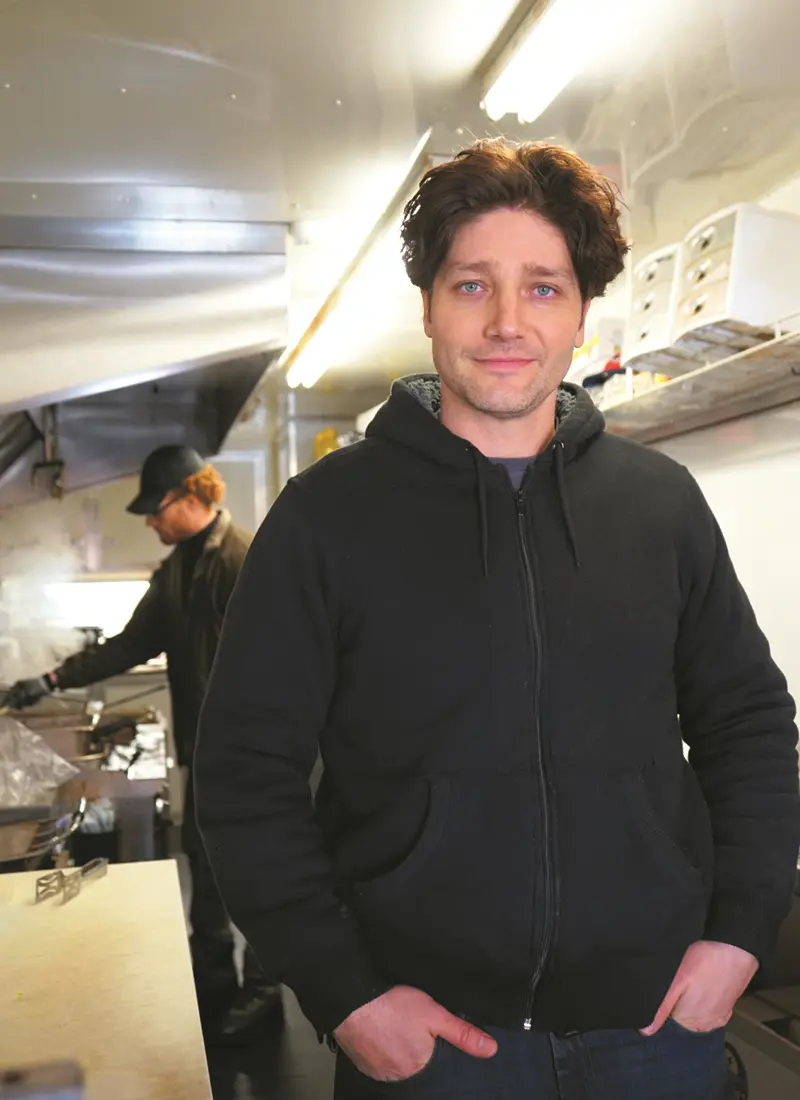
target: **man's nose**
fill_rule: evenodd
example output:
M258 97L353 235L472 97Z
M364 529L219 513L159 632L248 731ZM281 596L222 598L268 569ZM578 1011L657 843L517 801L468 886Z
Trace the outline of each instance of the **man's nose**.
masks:
M488 330L488 336L506 341L516 340L522 333L523 329L522 309L523 305L518 292L514 289L509 288L496 293L492 301L492 312L489 319Z

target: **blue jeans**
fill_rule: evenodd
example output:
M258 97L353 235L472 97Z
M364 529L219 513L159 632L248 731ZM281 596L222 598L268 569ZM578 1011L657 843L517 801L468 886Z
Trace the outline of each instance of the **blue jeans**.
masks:
M647 1039L635 1031L595 1031L561 1039L543 1032L510 1032L492 1028L485 1029L498 1041L498 1054L488 1062L473 1059L440 1040L429 1065L407 1082L379 1083L362 1076L342 1053L337 1058L335 1100L378 1100L392 1096L399 1100L728 1100L724 1029L706 1034L695 1034L669 1020L659 1034Z

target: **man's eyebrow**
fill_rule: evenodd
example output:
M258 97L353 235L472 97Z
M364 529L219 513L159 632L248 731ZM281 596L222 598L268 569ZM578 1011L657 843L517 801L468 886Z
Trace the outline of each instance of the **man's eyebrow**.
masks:
M575 275L571 268L551 268L534 263L526 265L526 272L530 275L538 277L556 280L575 281Z
M530 276L558 281L576 282L573 270L566 268L553 268L534 263L525 265L525 271ZM446 270L448 274L491 274L495 265L488 261L476 261L472 262L461 262L449 265Z
M490 274L494 265L487 261L476 261L474 262L464 262L448 265L446 269L449 274L474 273Z

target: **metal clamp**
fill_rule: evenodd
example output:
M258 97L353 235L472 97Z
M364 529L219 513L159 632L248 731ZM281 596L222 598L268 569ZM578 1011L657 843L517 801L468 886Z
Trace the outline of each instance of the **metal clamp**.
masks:
M84 884L106 875L110 861L104 858L97 858L70 874L66 874L60 870L39 877L36 881L36 894L35 901L37 903L62 894L62 905L79 895Z
M35 900L37 904L40 902L56 896L62 891L63 887L64 873L60 870L39 877L36 881L36 895Z

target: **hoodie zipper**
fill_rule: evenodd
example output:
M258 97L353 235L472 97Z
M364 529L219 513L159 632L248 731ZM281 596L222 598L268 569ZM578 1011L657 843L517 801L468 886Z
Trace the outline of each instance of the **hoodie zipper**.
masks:
M543 862L544 926L537 965L529 986L524 1025L526 1032L531 1030L535 995L544 973L552 946L555 932L552 847L551 838L552 815L550 806L540 719L540 705L542 670L542 641L536 594L534 573L525 518L523 485L516 495L518 537L522 556L528 597L527 604L534 651L535 676L534 681L535 698L533 706L537 756L537 771L540 794Z

